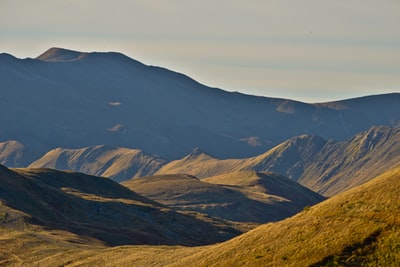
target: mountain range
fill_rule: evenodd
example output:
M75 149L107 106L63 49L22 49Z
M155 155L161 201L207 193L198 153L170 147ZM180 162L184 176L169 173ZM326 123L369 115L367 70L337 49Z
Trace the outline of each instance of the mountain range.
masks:
M292 266L397 266L400 261L400 201L398 191L400 180L400 93L367 96L324 103L304 103L293 100L254 96L229 92L203 85L184 75L164 68L147 65L116 52L89 53L57 48L52 48L35 58L20 59L5 53L0 54L0 253L0 266Z
M391 168L400 165L400 129L384 126L373 126L369 130L359 133L347 140L343 141L327 140L315 135L305 135L293 137L265 152L250 158L234 159L218 159L197 148L183 158L172 161L168 161L157 156L148 154L136 149L121 148L110 146L98 146L79 149L64 149L58 148L50 151L40 158L29 165L30 168L50 168L70 170L108 177L120 182L137 177L168 174L187 174L202 179L217 175L227 174L245 170L250 170L258 172L271 172L278 173L310 189L326 196L331 196L365 182Z
M254 157L243 159L218 159L198 150L191 154L181 159L173 161L161 167L156 174L186 173L201 178L242 170L251 170L264 172L268 171L282 174L319 193L330 196L361 184L395 166L400 166L400 129L375 125L368 130L360 133L345 141L326 140L318 136L312 135L305 135L294 137L282 143L262 154Z
M48 151L57 147L70 148L80 148L101 145L108 145L138 149L172 160L184 156L197 146L218 158L241 158L255 156L294 136L306 134L318 135L326 139L344 140L375 125L398 127L400 123L400 94L377 95L326 103L310 104L290 100L253 96L229 92L203 85L182 74L158 67L145 65L120 53L86 53L57 48L52 48L36 58L19 59L5 53L0 54L0 142L15 140L25 146L17 161L8 162L11 167L24 167Z

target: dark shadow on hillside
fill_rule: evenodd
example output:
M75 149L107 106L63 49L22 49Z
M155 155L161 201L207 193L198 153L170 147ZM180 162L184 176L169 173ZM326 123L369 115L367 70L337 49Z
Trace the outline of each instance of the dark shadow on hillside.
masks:
M31 222L53 229L66 230L81 235L93 237L111 245L143 244L156 245L181 245L190 246L210 244L225 241L241 233L241 232L225 224L217 225L203 221L192 216L179 213L140 196L118 184L107 179L79 174L50 171L43 170L30 175L17 174L4 168L0 172L0 195L4 204L10 207L24 212L32 216ZM83 184L79 186L77 177Z

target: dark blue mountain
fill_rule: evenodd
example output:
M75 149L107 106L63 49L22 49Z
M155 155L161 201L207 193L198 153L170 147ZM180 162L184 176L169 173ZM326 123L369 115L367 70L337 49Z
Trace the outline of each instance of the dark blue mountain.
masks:
M236 158L254 156L291 137L303 134L316 134L327 139L344 140L375 125L400 126L400 94L377 95L329 103L308 104L290 100L254 96L228 92L203 85L182 74L158 67L148 66L118 53L84 53L57 48L52 48L36 58L19 59L7 54L0 54L0 142L15 140L23 144L27 155L19 164L24 165L54 147L77 148L101 144L135 148L170 159L181 157L198 147L220 158L232 157Z

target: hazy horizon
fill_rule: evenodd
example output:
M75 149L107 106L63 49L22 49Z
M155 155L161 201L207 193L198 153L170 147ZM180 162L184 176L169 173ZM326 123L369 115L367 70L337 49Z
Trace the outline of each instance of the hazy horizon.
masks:
M51 47L59 47L86 52L99 51L113 51L120 52L147 65L156 65L185 74L205 85L248 94L292 99L305 102L323 102L362 96L400 91L400 16L400 1L368 1L330 2L311 0L299 2L293 1L206 1L198 2L174 0L168 2L128 1L120 0L112 2L90 0L82 2L74 1L5 1L0 1L0 52L9 53L19 58L36 57Z

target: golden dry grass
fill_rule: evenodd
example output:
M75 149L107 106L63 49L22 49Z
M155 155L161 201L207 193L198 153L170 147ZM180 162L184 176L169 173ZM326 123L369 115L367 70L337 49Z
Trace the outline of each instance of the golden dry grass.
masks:
M280 175L269 173L258 173L254 171L243 171L200 180L192 176L174 174L164 175L158 175L136 179L132 179L122 183L134 192L171 207L181 210L186 210L199 212L214 217L237 222L267 223L266 222L281 220L295 214L303 209L303 207L312 205L322 201L323 197Z
M47 233L32 234L31 230L12 230L1 238L2 248L1 263L15 266L39 264L41 266L396 266L400 260L400 195L398 191L400 183L400 169L395 169L384 174L365 184L325 201L281 222L267 224L226 242L214 245L198 247L154 246L130 246L106 247L98 243L90 247L85 244L76 244L72 246L65 233L54 235Z

